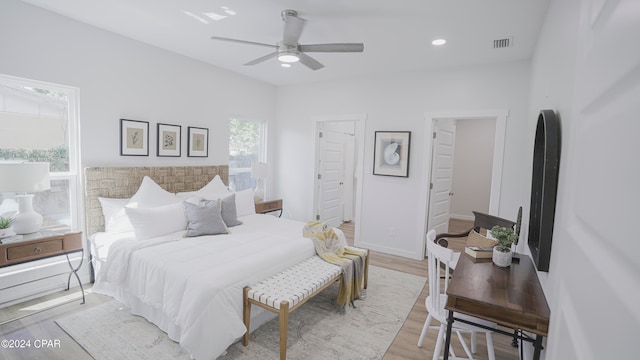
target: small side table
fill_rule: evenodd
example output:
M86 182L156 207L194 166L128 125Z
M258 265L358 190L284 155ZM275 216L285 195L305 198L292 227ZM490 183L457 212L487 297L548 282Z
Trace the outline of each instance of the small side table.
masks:
M264 214L275 211L280 211L278 218L282 216L283 208L283 203L282 199L275 199L273 200L266 200L260 201L255 203L255 209L256 213L260 214Z
M74 268L70 260L69 253L80 252L84 254L82 235L82 231L63 232L47 230L42 230L35 233L1 239L0 248L0 268L43 259L55 256L65 255L70 269L66 290L69 290L72 275L75 275L82 293L82 304L85 304L85 293L78 272L84 260L84 256L82 256L79 264ZM34 314L32 313L20 317L2 322L0 325ZM19 285L46 278L60 275L62 274L56 274L20 284ZM18 285L14 285L1 289L2 291ZM36 312L40 312L50 308L47 308Z

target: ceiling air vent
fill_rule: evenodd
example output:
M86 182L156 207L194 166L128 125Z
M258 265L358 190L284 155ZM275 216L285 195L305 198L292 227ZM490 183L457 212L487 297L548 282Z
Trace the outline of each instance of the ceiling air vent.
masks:
M505 37L507 38L497 39L493 41L493 48L497 49L502 48L514 47L513 46L513 37Z

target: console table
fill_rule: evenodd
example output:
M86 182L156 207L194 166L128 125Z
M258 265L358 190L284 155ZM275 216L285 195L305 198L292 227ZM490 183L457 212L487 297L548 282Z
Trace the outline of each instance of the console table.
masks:
M84 256L82 257L79 264L74 268L70 261L69 254L76 252L83 252L82 232L78 231L72 232L62 232L47 230L42 230L35 233L0 239L0 268L43 259L55 256L65 255L70 269L67 285L69 291L71 276L75 275L82 293L82 304L85 304L85 296L83 287L81 281L77 272L82 265ZM62 274L55 274L48 276L39 278L39 280L60 275ZM21 317L2 322L0 325L22 318ZM14 285L1 289L5 290L18 285Z
M548 334L550 315L550 310L531 259L525 255L521 255L513 261L509 267L503 268L494 265L490 259L474 259L467 254L462 254L451 277L447 292L447 303L445 307L449 312L444 358L448 360L452 326L454 321L469 322L454 317L454 312L458 312L496 323L503 326L516 330L515 334L491 328L487 329L533 343L534 347L534 360L539 359L542 346L542 338ZM536 335L535 339L525 335L522 331L530 332ZM471 324L485 328L479 324Z

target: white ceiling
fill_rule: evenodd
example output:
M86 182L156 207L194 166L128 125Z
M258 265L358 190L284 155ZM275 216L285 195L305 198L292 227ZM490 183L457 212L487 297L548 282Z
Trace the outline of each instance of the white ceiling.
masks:
M523 60L531 57L549 0L118 0L98 1L76 0L22 0L29 3L127 37L181 54L219 67L276 85L305 83L384 73L388 74L419 71L446 67ZM300 40L301 44L353 42L364 42L364 53L309 53L326 67L313 71L298 63L287 69L281 67L275 58L250 67L243 64L273 51L265 47L210 40L211 35L274 44L282 39L283 24L280 14L283 9L295 9L300 17L307 20ZM513 37L512 48L493 49L493 40ZM202 14L212 12L228 16L216 22ZM430 42L436 38L444 38L449 42L441 47L434 47ZM208 25L184 13L189 12L207 20ZM224 10L236 13L229 16Z

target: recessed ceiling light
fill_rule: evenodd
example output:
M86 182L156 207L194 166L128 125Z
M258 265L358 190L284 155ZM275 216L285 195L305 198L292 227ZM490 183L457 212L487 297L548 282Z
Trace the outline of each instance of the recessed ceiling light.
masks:
M290 68L291 66L291 64L289 63L281 63L281 65L280 63L281 67L286 68Z
M446 42L446 40L444 39L436 39L432 41L432 45L436 46L440 46L445 44Z

